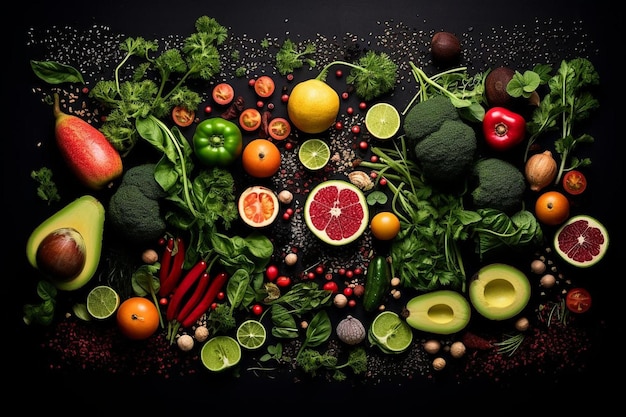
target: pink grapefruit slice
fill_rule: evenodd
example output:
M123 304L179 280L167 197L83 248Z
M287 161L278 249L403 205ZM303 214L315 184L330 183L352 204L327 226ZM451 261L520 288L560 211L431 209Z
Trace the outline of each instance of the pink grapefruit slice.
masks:
M366 199L362 191L350 182L339 180L327 180L317 185L310 193L305 203L304 212L306 224L313 234L323 241L334 246L345 245L354 241L360 237L368 226L369 213Z
M592 266L601 260L605 254L608 248L609 238L607 230L597 219L587 215L578 215L571 218L556 231L554 238L554 247L559 256L567 262L575 266L583 268Z

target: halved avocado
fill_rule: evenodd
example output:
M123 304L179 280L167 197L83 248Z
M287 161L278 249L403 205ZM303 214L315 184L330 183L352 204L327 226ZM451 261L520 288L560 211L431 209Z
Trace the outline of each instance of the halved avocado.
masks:
M89 194L76 199L45 220L31 233L26 246L26 252L29 263L38 270L37 259L37 251L42 241L50 234L60 229L68 228L76 230L83 238L85 245L85 261L82 270L71 280L63 281L49 277L55 286L60 290L70 291L78 289L85 285L95 274L100 260L104 228L105 210L101 202Z
M469 297L472 304L478 313L491 320L505 320L515 316L525 308L529 301L531 294L531 286L525 274L513 266L501 263L495 263L482 267L472 278L469 287Z
M432 292L417 296L408 301L402 313L408 324L415 329L436 334L451 334L459 331L466 327L469 322L471 314L471 308L469 302L460 293L449 290L437 290Z

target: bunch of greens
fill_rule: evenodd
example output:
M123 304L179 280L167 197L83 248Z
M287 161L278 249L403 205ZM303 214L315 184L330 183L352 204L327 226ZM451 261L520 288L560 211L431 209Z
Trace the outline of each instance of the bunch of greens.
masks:
M354 374L359 374L364 373L367 369L367 358L365 349L362 347L356 347L350 351L347 359L344 363L339 363L339 359L328 352L321 353L316 350L308 348L301 351L298 361L298 364L303 371L315 376L320 369L326 369L333 372L332 376L335 381L342 381L346 379L346 375L344 369L350 368Z
M390 252L394 275L400 278L403 286L425 291L444 288L464 291L466 275L459 245L461 241L469 239L471 225L480 221L482 217L477 212L463 209L463 193L457 194L441 192L424 181L422 171L415 162L410 159L404 138L400 137L400 148L388 149L373 147L372 152L379 157L379 162L361 161L360 166L375 169L378 173L378 178L385 178L389 189L393 196L391 205L401 224L401 231L391 244Z
M592 94L591 88L599 84L599 75L590 61L584 58L575 58L571 60L563 60L556 72L548 81L549 93L542 99L538 108L533 112L531 121L527 123L527 130L530 135L523 160L528 160L530 150L532 146L540 136L548 132L560 130L559 137L555 142L555 150L561 157L558 173L555 179L555 184L559 183L564 172L580 167L588 166L592 161L588 158L581 159L570 156L578 144L594 142L594 138L588 134L583 134L576 137L573 130L575 124L585 120L590 116L591 112L599 107L599 102Z
M365 53L356 63L352 63L344 61L334 61L326 65L315 79L323 81L327 80L326 79L331 66L339 64L347 66L352 69L346 78L347 83L354 85L356 95L367 102L392 91L395 87L398 65L391 60L390 56L383 52L377 53L370 50Z
M286 75L301 67L306 63L309 67L314 68L317 62L309 56L316 51L315 45L311 43L304 45L304 49L298 51L298 46L291 39L286 39L280 48L276 55L276 68L281 75Z
M227 39L227 30L214 19L207 16L202 16L195 21L196 31L186 38L181 49L174 48L166 50L154 59L150 55L158 50L157 41L149 41L141 37L128 38L120 44L120 49L125 53L115 69L113 80L103 80L97 83L89 95L110 111L100 129L114 147L124 156L133 149L139 138L134 120L151 116L161 119L168 115L174 106L180 106L190 110L195 110L202 100L199 94L189 89L185 84L188 79L198 78L208 80L221 71L221 58L217 47ZM127 66L134 69L128 80L123 79L123 69ZM140 62L132 61L133 57L138 58ZM173 87L166 89L172 83Z
M406 114L416 101L423 101L434 95L444 95L451 99L454 106L459 112L463 119L473 122L481 122L485 114L484 81L486 77L486 73L480 72L472 76L467 72L467 67L460 67L450 69L429 77L423 70L419 68L412 62L410 61L411 71L419 87L418 91L401 114Z

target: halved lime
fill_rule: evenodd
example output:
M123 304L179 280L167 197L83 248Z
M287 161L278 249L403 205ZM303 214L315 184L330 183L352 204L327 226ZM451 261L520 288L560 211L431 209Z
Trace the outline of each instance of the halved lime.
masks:
M105 319L113 315L119 306L120 302L120 298L117 292L112 287L104 285L93 287L93 289L88 293L86 304L87 310L91 316L97 319Z
M201 350L201 360L204 366L210 371L217 372L230 368L238 364L241 358L241 348L238 342L230 336L220 335L208 340L203 346Z
M376 344L380 345L385 350L396 353L400 353L408 348L412 342L413 338L413 333L412 329L397 313L390 311L383 311L377 315L371 325L371 333L375 340Z
M307 140L301 144L298 152L298 156L300 161L304 167L310 170L318 170L324 167L330 159L330 149L326 142L320 139L314 138Z
M242 347L252 350L260 348L265 343L266 337L266 330L262 323L252 318L241 323L237 330L236 336L237 340Z
M384 140L393 137L398 131L401 125L400 114L394 106L388 103L380 102L368 109L365 118L365 126L371 135L378 139Z

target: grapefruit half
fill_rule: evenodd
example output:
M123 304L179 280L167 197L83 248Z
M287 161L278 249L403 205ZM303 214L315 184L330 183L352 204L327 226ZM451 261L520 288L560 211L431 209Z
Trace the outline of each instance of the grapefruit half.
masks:
M334 246L339 246L348 244L360 237L368 226L369 213L366 199L362 191L350 182L339 180L327 180L317 185L310 193L305 203L304 212L306 224L313 234L323 241Z
M584 268L592 266L601 260L605 254L608 248L609 238L606 228L596 219L587 215L578 215L572 217L557 230L554 237L554 247L559 256L567 262L575 266Z
M241 219L247 224L252 227L259 228L267 226L274 222L279 212L279 202L277 196L274 191L264 186L259 185L255 185L249 187L242 192L238 201L238 209Z

